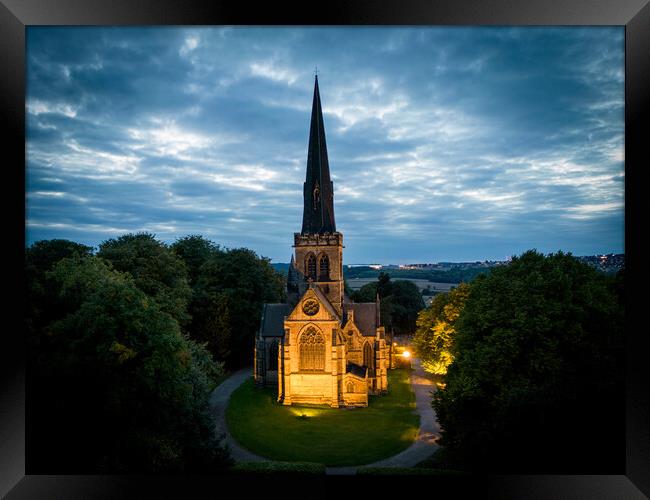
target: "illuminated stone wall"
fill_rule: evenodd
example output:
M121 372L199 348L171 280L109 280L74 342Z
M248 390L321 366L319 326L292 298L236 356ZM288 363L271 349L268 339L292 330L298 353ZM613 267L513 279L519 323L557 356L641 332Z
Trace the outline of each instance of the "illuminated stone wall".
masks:
M346 406L367 406L369 393L378 394L387 390L387 348L382 327L378 328L376 337L364 338L354 323L352 314L343 331L338 313L317 286L312 284L304 294L284 322L285 334L279 353L277 385L278 389L278 401L285 405L306 404L326 404L333 407ZM367 341L372 348L375 368L374 376L368 376L367 372L363 379L358 375L346 372L347 363L352 362L360 366L363 362L362 347ZM317 336L319 340L317 349L323 359L318 358L317 368L306 362L305 357L314 355L307 353L307 339L313 340Z

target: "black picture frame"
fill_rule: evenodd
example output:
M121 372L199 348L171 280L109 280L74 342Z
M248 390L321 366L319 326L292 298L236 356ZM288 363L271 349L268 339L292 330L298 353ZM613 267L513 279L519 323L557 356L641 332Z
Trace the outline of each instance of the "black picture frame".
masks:
M162 0L0 0L0 108L7 127L3 137L5 230L11 251L10 258L22 263L25 245L24 175L25 143L25 27L33 25L278 25L610 25L625 26L625 170L626 321L626 427L627 439L625 476L488 476L480 482L488 498L643 498L650 495L650 474L649 391L642 376L646 362L642 345L647 328L637 328L643 308L642 286L648 276L647 252L642 252L641 235L649 200L641 194L644 169L650 165L647 142L642 130L649 128L650 60L650 7L647 0L518 0L404 0L389 2L353 2L303 3L298 5L276 2L260 4ZM25 423L24 322L21 305L23 287L21 265L10 264L14 294L5 311L6 317L16 319L16 327L5 327L2 354L0 396L0 495L9 498L100 498L166 496L191 496L199 491L215 496L225 493L220 478L91 476L25 476ZM428 479L428 495L446 487L444 481ZM251 486L239 476L237 485L243 492ZM348 487L364 482L338 478ZM281 479L275 478L273 484L282 485ZM424 483L408 479L410 485ZM322 481L338 481L334 477Z

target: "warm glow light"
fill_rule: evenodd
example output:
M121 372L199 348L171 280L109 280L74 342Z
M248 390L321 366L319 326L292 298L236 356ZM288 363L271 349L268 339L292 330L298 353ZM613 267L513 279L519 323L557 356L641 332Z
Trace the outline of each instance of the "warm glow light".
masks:
M411 354L410 353L410 352L405 350L402 354L403 357L405 358L409 358Z
M314 417L319 415L320 411L317 409L309 408L295 407L290 409L291 413L293 413L297 418L304 419Z
M395 342L392 344L395 346L397 346L397 343Z

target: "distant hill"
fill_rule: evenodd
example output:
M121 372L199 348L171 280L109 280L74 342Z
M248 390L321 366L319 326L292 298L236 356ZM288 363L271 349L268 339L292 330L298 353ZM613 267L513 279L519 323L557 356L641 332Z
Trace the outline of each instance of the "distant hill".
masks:
M288 273L289 263L271 263L271 266L277 271L282 274L286 276Z
M381 272L388 274L393 279L415 279L443 283L452 283L469 282L480 274L489 272L494 267L506 265L507 261L480 261L476 262L463 262L455 263L449 262L433 264L414 264L405 269L395 265L383 266L379 269L374 266L343 266L344 275L345 279L362 278L377 278ZM576 256L577 259L594 267L605 273L612 274L625 267L625 254L607 254L605 255L583 256ZM283 275L287 275L289 263L271 263L273 267Z
M414 279L427 280L432 282L447 283L459 283L465 281L470 281L475 277L482 272L488 272L489 268L453 269L445 271L414 269L401 269L387 268L379 270L365 266L353 267L351 268L343 265L344 279L363 278L369 278L376 279L382 271L389 274L392 279ZM272 267L282 275L286 276L288 272L289 263L271 263Z
M350 268L344 266L344 276L346 279L359 278L377 278L382 271L387 274L393 279L406 279L427 280L432 282L447 283L453 283L468 282L472 280L479 274L489 272L490 268L483 267L465 268L454 268L446 270L418 269L402 269L388 268L376 269L369 267L356 267Z

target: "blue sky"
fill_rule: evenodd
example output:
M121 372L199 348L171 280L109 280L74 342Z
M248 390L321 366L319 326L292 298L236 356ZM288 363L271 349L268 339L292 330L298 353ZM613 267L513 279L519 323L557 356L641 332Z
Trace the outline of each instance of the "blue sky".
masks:
M432 28L203 28L27 27L26 242L61 237L92 245L127 232L146 231L169 243L186 234L201 234L225 247L248 247L278 263L290 260L294 232L300 231L314 71L317 65L332 178L337 229L344 234L345 263L396 263L503 259L534 247L543 253L562 250L581 255L624 251L624 32L622 27L545 28L456 27Z

